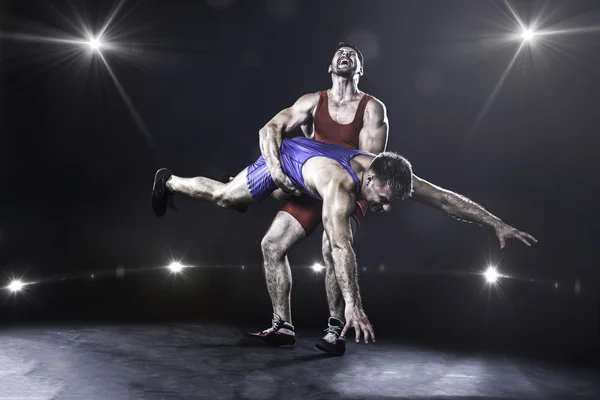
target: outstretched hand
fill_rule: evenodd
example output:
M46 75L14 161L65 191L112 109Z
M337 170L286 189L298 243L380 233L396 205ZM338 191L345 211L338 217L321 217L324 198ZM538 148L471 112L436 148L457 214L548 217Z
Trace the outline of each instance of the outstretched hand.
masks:
M370 337L374 343L375 341L375 336L373 328L366 315L362 307L346 307L345 311L345 315L346 323L341 333L341 336L346 336L346 333L349 328L354 328L356 335L356 342L359 343L362 334L364 338L364 342L368 343Z
M499 240L501 249L505 248L505 241L510 238L517 239L524 243L524 244L528 246L532 246L530 242L538 242L534 237L527 233L519 230L506 224L502 224L495 228L496 234Z

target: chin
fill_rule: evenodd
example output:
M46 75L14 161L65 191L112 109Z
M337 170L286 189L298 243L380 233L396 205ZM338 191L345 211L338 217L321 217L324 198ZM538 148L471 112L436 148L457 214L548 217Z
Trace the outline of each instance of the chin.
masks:
M352 77L355 73L355 71L351 69L339 70L341 69L336 69L335 71L334 69L334 74L343 77Z

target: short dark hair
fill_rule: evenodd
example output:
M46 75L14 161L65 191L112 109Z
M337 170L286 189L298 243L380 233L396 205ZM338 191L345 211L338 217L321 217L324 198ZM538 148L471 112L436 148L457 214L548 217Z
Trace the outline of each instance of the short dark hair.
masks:
M372 172L375 178L388 185L391 191L392 200L404 199L410 197L413 191L412 178L412 167L410 162L402 156L394 152L383 152L374 158L369 168Z
M361 63L361 65L364 69L364 58L362 53L356 45L349 43L343 42L343 41L338 43L337 47L335 48L334 53L338 51L339 49L343 47L347 47L351 48L356 52L359 59Z

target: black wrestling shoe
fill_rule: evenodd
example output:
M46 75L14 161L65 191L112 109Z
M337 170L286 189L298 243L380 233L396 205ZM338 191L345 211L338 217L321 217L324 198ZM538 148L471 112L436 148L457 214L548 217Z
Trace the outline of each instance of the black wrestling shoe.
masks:
M223 172L225 173L221 173L218 180L222 183L226 184L230 182L236 176L227 172ZM248 206L241 206L236 208L235 208L238 212L243 213L244 213L248 210Z
M155 214L160 217L165 214L168 206L175 208L172 201L173 193L166 187L166 183L172 175L172 171L163 167L157 171L155 175L154 183L151 198L151 204Z
M343 355L345 352L346 342L345 337L341 336L341 333L345 324L337 318L330 317L328 321L328 327L325 331L326 335L315 344L315 348L332 355L339 356Z
M276 347L294 347L296 343L296 339L295 335L294 326L282 320L277 314L273 314L272 327L257 333L245 333L246 338L264 345Z

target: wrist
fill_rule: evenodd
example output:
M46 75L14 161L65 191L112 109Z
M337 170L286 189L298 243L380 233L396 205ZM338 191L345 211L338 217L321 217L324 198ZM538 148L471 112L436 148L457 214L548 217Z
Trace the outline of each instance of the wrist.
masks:
M359 296L347 296L349 297L344 299L345 305L347 309L358 309L362 307L361 302L361 300Z
M271 157L273 158L267 162L266 162L268 170L273 174L280 172L284 172L283 171L280 160L275 157Z
M492 229L497 230L501 228L504 224L502 220L498 218L493 218L488 224Z

